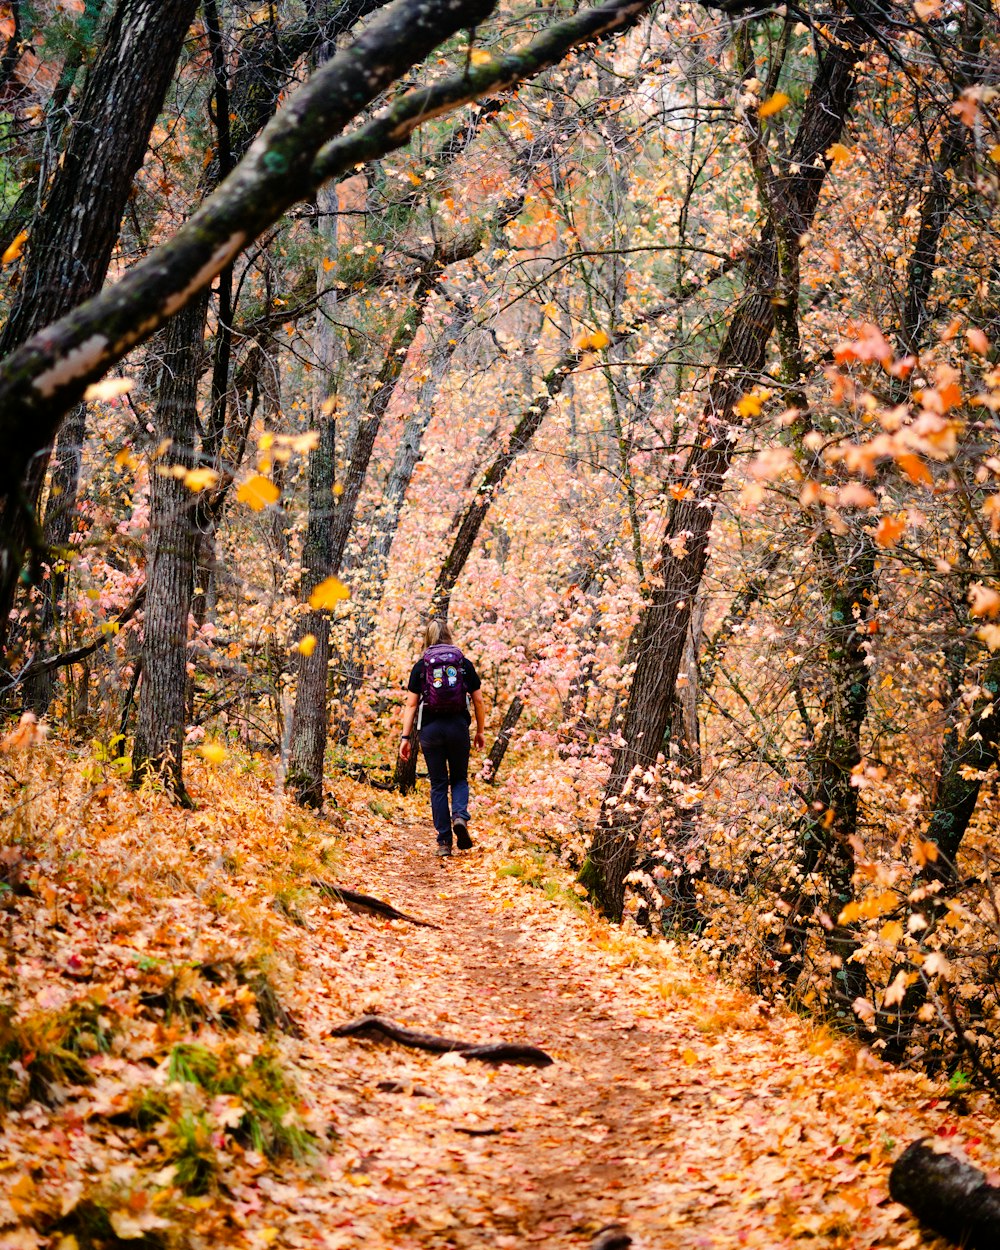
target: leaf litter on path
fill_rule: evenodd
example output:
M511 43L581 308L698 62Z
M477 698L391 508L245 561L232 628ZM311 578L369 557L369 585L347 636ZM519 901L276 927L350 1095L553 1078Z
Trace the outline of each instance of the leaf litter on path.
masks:
M376 821L360 788L344 782L342 836L328 862L329 826L294 816L276 824L266 786L238 797L207 773L198 779L213 801L193 817L160 804L141 817L125 787L108 788L99 829L88 823L65 834L72 853L62 866L38 853L36 892L11 919L7 973L0 971L0 999L18 999L22 1013L62 1010L85 995L115 1023L110 1051L85 1055L92 1083L10 1109L0 1125L0 1247L73 1247L60 1231L76 1210L101 1198L117 1227L183 1246L392 1247L397 1250L475 1250L488 1247L588 1247L601 1230L621 1224L638 1249L810 1246L851 1249L936 1246L887 1195L888 1166L910 1140L926 1134L960 1145L990 1174L1000 1158L1000 1130L988 1101L967 1093L958 1107L939 1083L883 1066L855 1045L695 970L679 949L602 921L505 874L512 850L501 828L480 828L476 852L440 862L420 802L387 798ZM247 1065L266 1047L301 1091L297 1113L320 1145L307 1159L269 1158L226 1131L240 1117L231 1095L209 1102L217 1171L204 1196L182 1192L162 1156L163 1134L128 1123L129 1107L162 1076L172 1048L196 1045L220 1057L244 1047ZM486 1067L453 1053L436 1056L377 1041L329 1036L335 1025L361 1015L380 1015L413 1029L483 1044L504 1041L540 1046L556 1061L548 1068ZM260 999L234 973L257 951L301 1035L258 1035ZM327 877L439 925L434 929L363 913L307 886L311 875ZM191 851L177 867L177 845Z

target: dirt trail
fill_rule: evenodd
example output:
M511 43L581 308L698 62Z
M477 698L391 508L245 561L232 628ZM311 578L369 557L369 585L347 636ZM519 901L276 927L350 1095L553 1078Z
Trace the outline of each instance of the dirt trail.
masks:
M624 1223L638 1248L782 1246L807 1236L812 1247L931 1245L887 1195L888 1162L899 1151L893 1135L933 1131L948 1109L920 1115L913 1110L927 1088L911 1078L858 1061L856 1052L786 1014L774 1014L713 980L696 978L666 947L603 927L537 891L499 875L488 853L435 859L429 826L413 821L350 849L351 883L441 926L437 931L356 916L350 920L351 966L367 969L357 986L354 1013L377 1012L421 1030L480 1041L523 1041L542 1047L557 1060L549 1069L498 1068L367 1041L336 1039L313 1051L315 1066L353 1064L357 1082L344 1085L335 1173L352 1222L339 1244L407 1247L584 1247L605 1224ZM401 1082L405 1092L379 1092L379 1082Z

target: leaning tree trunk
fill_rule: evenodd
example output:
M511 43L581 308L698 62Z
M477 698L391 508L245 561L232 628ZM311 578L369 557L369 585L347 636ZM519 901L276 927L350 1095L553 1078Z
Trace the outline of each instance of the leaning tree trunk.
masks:
M524 709L524 702L519 694L514 696L505 714L496 739L489 753L486 766L484 768L484 778L490 785L495 784L500 767L510 744L511 738Z
M8 355L42 328L100 290L105 278L134 175L142 164L151 130L163 104L183 42L197 9L198 0L122 0L113 16L102 49L90 71L68 139L42 209L30 228L25 268L14 305L0 338L0 358ZM48 436L37 444L37 454L28 462L19 500L0 500L0 650L6 649L7 629L24 553L48 465Z
M775 295L779 277L779 240L770 227L749 257L748 287L735 312L721 348L709 394L667 526L661 553L663 582L645 605L636 629L636 667L601 812L581 878L608 917L622 918L626 879L636 860L644 810L625 793L634 776L654 766L669 720L692 609L707 562L709 539L715 507L735 450L736 404L758 377L775 320ZM828 167L827 150L838 139L854 94L856 68L860 55L861 33L850 20L837 23L837 39L830 42L818 68L790 154L788 173L775 182L783 221L794 224L796 239L807 233Z
M484 20L494 8L490 0L393 0L384 13L373 19L356 39L296 91L228 179L185 225L115 284L35 335L0 364L0 442L8 453L0 463L0 499L6 506L21 501L21 482L33 457L51 441L64 415L92 383L153 334L205 288L256 237L294 203L315 193L316 187L364 161L377 158L405 144L420 126L491 91L509 88L555 64L581 43L619 33L636 25L649 10L649 0L613 0L558 21L517 51L396 97L383 112L344 135L344 128L372 101L445 39ZM3 533L4 550L9 556L10 539Z
M194 438L201 341L197 334L204 325L207 297L203 296L188 305L170 325L165 336L155 421L157 441L171 440L168 450L151 474L150 531L142 663L143 672L136 734L133 750L133 780L137 783L151 775L159 775L170 794L181 804L190 805L182 775L183 742L186 718L188 627L192 599L196 538L194 518L198 497L185 483L183 473L195 464Z

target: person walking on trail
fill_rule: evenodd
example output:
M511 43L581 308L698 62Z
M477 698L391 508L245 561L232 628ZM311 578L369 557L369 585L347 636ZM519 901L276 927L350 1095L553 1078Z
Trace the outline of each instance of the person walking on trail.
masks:
M452 855L453 836L459 850L469 850L472 844L468 829L470 726L469 698L476 717L475 747L481 751L485 745L484 732L485 716L480 679L471 663L454 644L447 625L435 619L426 627L424 638L424 653L411 670L404 710L400 755L404 761L409 759L413 748L414 727L418 706L422 704L419 738L430 778L432 816L437 838L437 855Z

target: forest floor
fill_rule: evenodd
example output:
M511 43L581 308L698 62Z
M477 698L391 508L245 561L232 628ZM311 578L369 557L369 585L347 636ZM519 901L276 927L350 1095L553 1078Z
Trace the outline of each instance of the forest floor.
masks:
M401 1250L472 1250L479 1247L587 1247L606 1225L623 1224L638 1250L679 1247L912 1247L937 1245L887 1193L889 1167L906 1143L927 1134L959 1146L988 1173L1000 1163L1000 1128L987 1098L882 1065L868 1051L697 968L680 948L601 921L575 899L568 876L488 823L472 852L437 860L423 796L407 801L344 784L336 826L276 816L256 780L212 779L205 769L200 812L180 813L155 796L140 817L136 798L116 781L36 851L18 843L33 865L29 889L5 915L8 956L0 991L40 1035L82 1002L98 1004L105 1043L83 1056L87 1071L17 1099L0 1125L0 1250L101 1246L392 1247ZM236 1050L233 1072L257 1073L255 1056L269 1055L295 1083L304 1111L287 1113L316 1137L302 1158L268 1158L261 1143L240 1136L241 1115L255 1096L248 1086L193 1076L206 1053L220 1073ZM331 1034L336 1025L370 1012L431 1034L538 1045L555 1059L547 1068L499 1066ZM263 1041L245 970L263 967L301 1029ZM378 897L437 928L353 913L316 889L318 866L336 883ZM23 1075L40 1062L32 1052L16 1070Z

